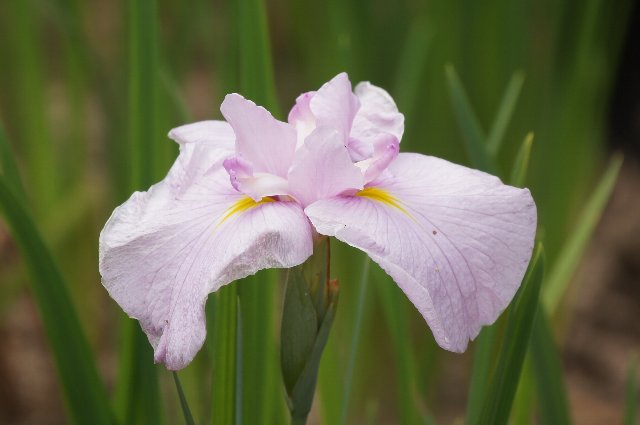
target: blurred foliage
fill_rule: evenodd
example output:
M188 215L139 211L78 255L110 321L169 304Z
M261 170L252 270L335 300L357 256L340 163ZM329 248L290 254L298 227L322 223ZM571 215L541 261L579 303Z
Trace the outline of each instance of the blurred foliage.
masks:
M251 1L155 1L5 0L0 7L0 118L11 147L1 144L3 173L9 186L20 187L15 175L20 174L36 225L52 252L95 354L127 346L117 328L119 312L100 285L96 257L98 232L110 213L134 189L143 189L164 175L178 150L165 136L170 129L189 120L220 117L218 106L226 92L238 91L269 107L283 119L299 93L315 89L340 71L348 71L353 83L366 79L388 90L407 117L402 149L430 154L468 165L484 154L477 148L483 143L491 158L473 166L489 167L506 181L517 161L513 175L531 189L539 210L539 238L545 243L546 267L563 288L571 278L580 257L563 243L575 233L585 245L611 189L617 170L610 169L586 224L575 231L573 225L605 164L603 140L607 107L631 1L575 0L554 1L464 0L365 0L306 2L293 0ZM366 292L360 278L363 254L338 243L332 250L333 269L341 284L341 302L320 370L318 412L324 423L386 423L394 417L404 424L428 423L439 414L438 390L447 379L444 364L461 361L438 349L419 315L380 268L372 264ZM217 359L212 337L192 365L179 375L196 423L211 422L211 371L215 361L244 366L250 377L231 398L246 399L244 409L233 406L236 416L249 416L259 402L267 423L281 424L285 408L276 367L275 341L282 295L278 272L269 272L235 285L248 304L266 294L273 300L259 313L236 313L231 303L221 310L209 305L210 328L215 318L225 318L245 339L245 352L228 351L229 358ZM26 280L19 266L4 260L11 255L0 253L0 309L6 310ZM171 374L156 367L130 380L152 379L157 369L166 406L166 423L177 423L182 413ZM535 321L532 335L545 345L533 354L533 364L556 355L546 321L541 331ZM488 364L494 363L505 332L500 327L487 345ZM237 325L238 314L246 323L262 323L261 333ZM268 280L260 290L247 289L254 280ZM6 161L9 149L14 150L17 167ZM539 381L560 387L548 373ZM558 407L541 402L544 415ZM256 372L264 388L250 385ZM536 133L534 143L524 141L530 132ZM530 423L533 414L523 414L523 423ZM267 346L268 361L260 357ZM491 375L489 364L481 377Z

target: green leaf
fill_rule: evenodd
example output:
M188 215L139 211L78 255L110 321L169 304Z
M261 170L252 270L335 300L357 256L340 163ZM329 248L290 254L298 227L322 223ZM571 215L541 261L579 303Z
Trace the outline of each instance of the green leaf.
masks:
M239 0L232 2L236 10L234 10L236 34L239 48L239 61L238 68L240 76L240 88L244 96L265 107L271 111L274 116L278 116L278 106L276 97L270 48L270 38L267 23L267 15L263 0Z
M287 393L292 394L295 386L306 364L314 345L318 328L318 318L312 296L303 275L301 267L296 267L287 271L287 280L285 298L282 316L281 345L280 351L282 372Z
M488 172L492 174L497 174L497 167L487 147L485 135L474 112L467 95L453 66L448 64L445 69L449 92L454 110L472 165L480 170Z
M185 420L185 425L195 425L194 420L181 384L178 376L177 372L173 372L174 381L179 398L181 407Z
M507 86L497 113L487 139L487 148L494 158L499 151L504 137L504 134L510 121L524 81L524 75L517 71L512 77Z
M636 358L630 365L627 378L625 400L624 425L636 425L637 421L637 407L638 391L636 370L638 362Z
M532 361L540 410L540 424L567 425L571 423L563 378L562 364L554 342L552 332L543 307L540 303L533 328L529 348Z
M215 294L214 322L213 345L213 397L211 406L212 412L212 421L213 425L222 424L236 424L236 401L237 395L236 388L238 360L237 358L238 306L236 283L221 287Z
M314 344L305 366L298 380L291 393L291 400L299 402L297 404L302 407L299 412L295 404L292 413L292 424L300 423L304 424L313 400L321 356L328 339L330 330L334 321L338 300L338 291L331 291L325 314L316 335Z
M511 175L510 182L514 187L524 187L530 158L534 134L531 132L526 135L515 159Z
M45 244L23 204L13 191L4 176L0 176L0 207L16 241L20 248L31 276L30 283L41 317L44 328L54 357L71 422L78 424L110 424L114 423L104 386L99 376L88 344L66 286L51 253Z
M542 255L542 247L538 245L528 271L508 314L504 340L494 374L488 386L483 408L477 424L482 425L505 425L508 421L510 412L528 345L537 309L540 289L544 273L544 261Z
M13 194L19 198L22 202L26 202L24 189L22 184L17 166L13 155L11 147L1 124L0 125L0 171L4 178L5 182L12 191Z
M340 420L339 424L346 424L348 417L350 399L357 354L361 336L362 325L362 321L364 314L364 309L369 278L370 260L367 255L364 265L362 269L356 304L356 309L352 334L352 338L349 353L349 357L344 380L343 395Z
M280 273L275 270L269 270L247 279L242 280L237 287L241 308L242 341L243 347L242 363L237 365L243 372L241 387L242 398L236 401L242 403L242 420L248 423L258 423L270 420L277 405L275 397L279 397L280 393L272 391L279 386L278 360L277 347L273 340L276 328L275 317L275 293L280 281ZM239 75L239 87L230 87L231 91L238 91L248 98L271 111L274 116L278 116L278 106L274 81L269 36L267 13L263 0L240 0L231 2L234 31L233 35L237 51L231 56L237 58L237 66L233 73Z
M408 302L398 287L390 281L387 275L377 269L375 275L379 299L382 305L388 327L392 352L397 370L396 387L396 400L398 407L398 423L410 425L421 423L415 403L417 391L418 368L412 347L407 341L411 341Z
M600 181L584 208L575 227L561 249L559 256L550 274L542 295L544 307L550 315L554 315L562 298L567 291L573 275L578 266L583 253L589 241L612 192L623 161L622 155L614 155Z
M399 108L408 120L414 117L414 110L421 92L420 85L424 76L427 62L427 58L433 36L433 31L429 29L424 21L418 20L412 25L405 42L399 62L395 85L395 98ZM402 143L412 142L411 138Z
M500 327L499 321L503 318L499 318L497 322L490 326L483 329L478 337L474 342L473 362L468 394L466 424L475 424L480 416L486 395L486 385L490 378L493 371L497 350L497 334Z
M157 87L156 27L157 15L155 0L133 0L128 3L127 13L128 35L128 83L129 109L128 138L130 147L131 171L128 191L145 189L154 183L159 176L157 168L157 146L156 127L157 99L156 95ZM124 317L121 331L123 343L121 347L115 407L118 418L123 424L159 424L162 419L157 371L153 361L153 350L137 322Z

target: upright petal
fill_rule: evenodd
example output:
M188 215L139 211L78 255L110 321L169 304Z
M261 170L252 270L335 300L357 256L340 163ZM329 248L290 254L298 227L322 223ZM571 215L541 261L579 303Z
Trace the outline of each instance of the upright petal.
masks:
M317 93L313 91L304 93L296 98L296 103L291 110L288 116L288 122L296 128L297 136L297 147L302 146L306 137L316 128L316 119L310 108L310 102L312 97Z
M303 205L308 205L317 200L332 197L349 190L354 192L362 188L364 183L363 175L359 168L352 163L347 150L343 144L343 140L339 133L332 128L324 127L318 127L306 140L304 145L298 151L288 177L291 194Z
M301 208L294 203L274 202L255 202L231 188L228 175L221 165L222 157L214 167L198 165L202 154L195 144L181 145L181 154L166 178L145 192L135 192L129 200L115 210L100 235L99 267L104 286L128 315L139 320L155 350L155 360L174 370L185 367L202 346L206 333L204 307L208 294L225 284L265 268L294 266L303 262L312 252L312 234L310 225Z
M265 109L237 94L231 94L226 96L221 106L221 111L235 132L236 138L236 152L250 162L251 162L256 172L263 172L285 177L292 162L296 146L296 132L294 127L289 124L277 120Z
M400 154L388 169L390 175L376 182L378 186L366 188L356 196L345 196L319 201L307 207L305 211L319 233L333 236L368 253L396 282L428 322L438 343L444 348L458 352L464 351L470 339L476 338L481 326L493 323L513 297L521 282L531 256L536 228L536 208L528 190L503 185L498 178L435 158L416 154Z
M316 125L330 127L337 131L345 142L348 138L353 120L358 110L359 106L358 98L353 94L350 82L346 73L341 73L325 84L311 97L309 107L316 119Z
M354 119L350 135L352 140L350 143L358 155L368 157L365 151L367 145L369 145L368 149L372 152L374 142L380 133L387 133L393 135L400 143L404 130L404 116L400 113L391 96L383 89L373 85L368 82L361 82L355 87L355 92L360 104L360 108Z

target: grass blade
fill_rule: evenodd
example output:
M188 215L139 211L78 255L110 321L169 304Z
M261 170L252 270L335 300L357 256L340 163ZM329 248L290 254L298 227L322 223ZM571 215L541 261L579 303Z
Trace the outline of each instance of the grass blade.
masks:
M213 344L213 389L212 412L212 424L236 424L236 382L237 376L236 372L237 362L236 353L237 345L238 307L236 284L230 284L220 289L215 295L214 323Z
M247 423L262 423L271 420L276 404L274 397L279 394L275 389L280 387L278 363L277 345L272 342L276 333L275 312L275 289L279 282L280 274L275 270L269 270L242 281L237 288L241 306L242 338L243 351L242 362L236 366L243 370L243 380L239 383L242 392L241 407L242 420ZM239 84L233 91L239 91L246 97L267 108L277 117L278 107L273 76L266 8L263 0L240 0L233 2L237 45Z
M627 381L625 399L625 408L623 425L635 425L637 422L637 403L638 391L636 371L637 367L637 359L631 362L628 374Z
M270 39L267 22L267 15L263 0L240 0L234 3L236 8L236 23L239 51L239 63L240 85L243 95L270 110L274 116L278 116L278 105L276 96L270 48Z
M445 69L445 73L448 85L451 100L465 144L468 153L472 164L479 169L493 174L497 174L497 167L487 148L485 135L474 112L467 95L453 66L449 64Z
M495 157L499 151L508 125L510 121L524 81L524 75L517 71L512 77L507 86L497 113L487 138L487 150Z
M361 274L361 279L359 285L354 323L347 367L345 374L340 424L346 424L348 416L350 398L357 355L361 334L363 316L369 278L370 260L367 255Z
M31 276L31 286L54 358L67 404L67 410L72 422L80 424L112 424L113 420L104 386L99 376L88 344L63 279L54 260L24 206L9 186L4 177L0 176L0 207L16 241L19 245Z
M406 302L397 286L391 282L387 276L378 270L377 274L379 297L386 318L386 322L389 327L389 335L391 339L392 352L394 356L397 369L397 395L396 399L399 415L399 423L411 425L420 423L418 413L415 404L417 389L416 382L418 369L416 365L415 356L407 342L412 340L409 333L410 326Z
M518 383L537 309L540 289L544 273L544 263L541 246L538 245L529 269L517 296L512 305L508 314L504 340L493 378L490 382L482 411L477 424L482 425L502 425L507 423Z
M179 398L181 407L185 420L185 425L195 425L194 420L181 384L178 376L177 372L173 372L174 381Z
M414 23L408 33L399 63L394 87L395 89L395 97L399 108L408 119L413 118L416 105L421 92L420 85L424 77L428 55L433 34L424 21L420 20ZM410 138L402 143L413 142Z
M5 182L12 191L12 193L22 201L25 202L25 194L19 174L18 168L15 161L10 144L4 132L2 124L0 127L0 171L4 178Z
M469 387L466 422L468 424L476 424L482 410L486 394L486 385L490 378L493 370L497 352L497 345L496 343L498 330L500 326L498 321L492 325L483 329L474 343L474 349L472 371Z
M608 167L586 205L571 235L564 244L555 265L550 274L543 292L543 304L548 313L553 316L562 298L568 289L570 282L590 239L613 189L623 161L621 155L615 155L610 161Z
M131 170L128 192L148 188L158 177L155 169L157 153L155 120L156 116L156 81L157 77L156 38L156 0L133 0L128 3L127 13L128 33L128 50L129 139L131 160L130 164ZM161 423L160 395L152 348L137 322L125 318L122 326L123 344L121 348L116 399L116 412L120 421L124 424L154 424Z
M532 145L534 137L534 133L530 132L526 136L516 156L511 174L510 183L516 187L524 187L531 154Z
M531 337L531 342L529 346L537 390L540 410L540 423L547 424L567 425L571 423L563 378L562 364L554 342L550 326L543 307L539 305Z

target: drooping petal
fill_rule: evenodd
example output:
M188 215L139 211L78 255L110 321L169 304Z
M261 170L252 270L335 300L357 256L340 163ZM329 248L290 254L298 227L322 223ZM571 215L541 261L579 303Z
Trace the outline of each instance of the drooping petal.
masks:
M319 233L333 236L368 253L396 282L428 322L436 340L443 348L458 352L464 351L470 339L476 338L481 326L492 323L510 302L521 282L531 256L536 228L536 208L528 190L503 185L498 178L435 158L416 154L401 154L389 167L389 177L376 182L377 187L368 187L356 196L345 196L319 201L307 207L305 211Z
M316 119L310 108L310 104L311 98L315 95L316 91L312 91L301 94L296 100L296 103L291 110L288 116L288 122L296 128L297 136L297 147L301 146L308 135L313 131L316 126Z
M351 84L346 73L341 73L326 83L311 97L309 107L315 117L317 127L324 126L335 129L346 143L348 139L352 124L358 110L359 106L358 98L353 94Z
M254 171L263 172L285 177L293 159L296 146L296 132L294 127L289 124L277 120L265 109L237 94L228 94L221 106L221 112L234 130L236 138L236 152L252 164Z
M373 144L378 137L380 133L387 133L393 135L400 143L404 130L404 116L398 110L391 96L383 89L373 85L368 82L360 82L355 89L355 93L360 103L360 107L354 119L350 135L351 139L350 146L354 151L355 157L359 160L364 158L368 158L373 148Z
M174 370L185 367L202 346L206 333L204 307L208 294L226 284L265 268L294 266L303 262L312 252L312 234L311 227L300 206L292 202L255 202L231 188L228 175L221 165L221 157L215 167L198 166L202 153L195 144L182 145L180 156L165 179L145 192L135 192L129 200L115 210L100 235L99 267L104 286L128 315L139 320L155 350L155 360Z
M292 195L303 205L308 205L317 200L335 196L349 190L354 192L362 188L364 184L363 174L357 166L352 163L347 150L343 144L343 139L337 131L328 127L318 127L306 140L304 145L299 149L288 176L289 184Z

